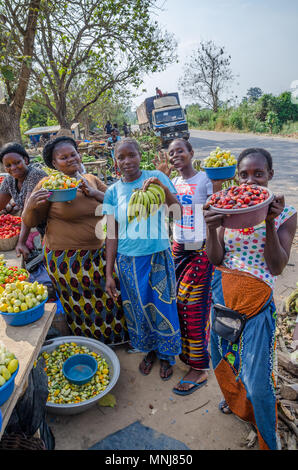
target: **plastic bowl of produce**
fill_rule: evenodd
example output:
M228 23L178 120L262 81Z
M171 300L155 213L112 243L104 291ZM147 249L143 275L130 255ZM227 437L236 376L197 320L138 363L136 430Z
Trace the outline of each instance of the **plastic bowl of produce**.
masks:
M51 377L51 367L47 363L47 369L49 388L49 397L46 406L47 412L60 415L72 415L81 413L95 405L97 401L110 392L117 383L120 373L120 365L118 357L110 347L94 339L82 337L70 336L63 336L46 341L41 349L41 356L45 357L44 354L50 355L66 344L73 344L79 347L86 347L91 353L93 352L100 356L105 362L108 368L108 383L103 390L95 390L93 395L84 399L76 403L72 398L72 402L55 403L50 396L53 390L50 390L50 387L58 387L58 398L62 399L66 393L74 393L75 397L77 393L82 397L86 394L85 390L93 386L96 376L92 378L90 382L82 385L70 384L64 376L61 363L57 360L54 365L55 369ZM52 383L52 377L57 377L57 385ZM100 371L100 368L96 373L97 375ZM53 355L49 358L53 360ZM66 391L70 389L70 392Z
M0 313L7 324L11 326L23 326L34 322L38 320L43 316L45 309L45 303L47 302L48 298L42 302L38 305L28 310L22 311L16 313L12 313L4 312L0 311Z
M68 381L74 384L78 385L82 385L88 383L92 378L95 374L98 368L98 364L95 358L88 354L77 354L68 358L63 364L62 370L64 375Z
M15 383L15 378L17 374L19 369L19 364L16 370L6 382L1 386L0 387L0 406L2 406L10 397L13 392Z
M253 206L249 207L242 208L236 209L226 209L214 207L210 204L210 210L224 215L228 215L228 217L224 217L222 225L224 228L239 229L254 227L264 221L267 215L269 206L274 199L274 195L270 189L265 188L268 193L268 198L262 202ZM211 201L212 196L210 196L207 201L207 203ZM264 190L264 187L258 187L262 190Z
M236 165L230 165L232 166L214 167L206 167L202 166L201 168L205 171L209 179L214 180L227 179L232 178L235 176L236 170Z
M51 194L48 199L51 202L65 202L73 200L76 198L77 191L77 187L73 187L75 188L63 189L48 189L48 191L52 193Z

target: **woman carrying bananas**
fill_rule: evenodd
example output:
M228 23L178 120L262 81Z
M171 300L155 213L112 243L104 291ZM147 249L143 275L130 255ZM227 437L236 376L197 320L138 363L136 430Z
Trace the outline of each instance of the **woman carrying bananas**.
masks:
M161 171L140 170L141 153L137 142L133 139L125 138L115 145L115 155L122 177L106 191L104 200L103 213L107 215L107 230L106 251L107 255L106 278L106 289L110 296L117 296L115 281L112 275L115 262L117 267L120 283L121 295L130 339L133 347L147 354L139 365L140 372L145 375L149 374L157 357L160 361L160 378L167 381L173 373L175 358L181 351L181 337L176 302L175 274L168 233L165 223L165 207L171 208L174 217L181 218L181 207L176 197L176 190L168 178Z
M82 180L78 189L74 200L66 202L53 202L47 201L51 191L43 188L44 179L38 183L27 201L23 214L24 223L31 227L42 221L46 221L46 230L44 240L44 255L46 267L66 314L66 320L74 335L91 337L107 344L119 344L129 340L123 310L121 304L120 291L116 289L116 295L112 298L105 292L105 235L103 229L103 218L101 211L104 194L107 188L96 176L89 174L81 175L81 158L78 152L76 143L72 138L61 136L46 144L43 151L43 156L45 163L49 168L57 170L67 176ZM119 287L119 282L114 273L115 284Z

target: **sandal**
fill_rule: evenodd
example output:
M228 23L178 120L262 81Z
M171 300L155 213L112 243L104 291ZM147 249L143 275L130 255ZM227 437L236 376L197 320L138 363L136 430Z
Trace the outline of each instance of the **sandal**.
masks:
M232 412L229 407L225 399L224 399L222 400L221 400L218 407L220 411L224 414L232 414Z
M168 361L163 361L160 366L160 376L163 381L166 381L170 379L173 374L173 370L171 365L170 365ZM168 376L162 376L161 373L164 372L164 373L168 371L170 369L172 370Z
M139 366L139 369L142 374L143 375L147 376L151 372L153 365L155 361L155 356L151 356L152 358L151 360L150 358L150 354L152 353L148 353L143 359ZM144 372L147 368L148 372Z

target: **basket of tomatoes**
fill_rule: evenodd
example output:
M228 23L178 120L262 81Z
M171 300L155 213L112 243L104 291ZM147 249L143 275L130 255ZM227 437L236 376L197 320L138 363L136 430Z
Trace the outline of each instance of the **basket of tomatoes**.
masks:
M51 202L64 202L73 200L76 196L78 186L81 181L74 178L69 177L59 172L53 171L50 176L45 179L42 185L43 188L48 190L51 194L48 200Z
M267 188L252 184L243 184L239 186L232 186L215 193L210 196L207 201L212 211L222 214L229 217L224 217L222 225L227 228L239 229L253 227L264 221L267 215L270 203L273 201L274 197L273 193Z
M4 215L4 214L0 216L0 251L9 251L14 249L17 243L21 229L21 217L15 216L8 214Z

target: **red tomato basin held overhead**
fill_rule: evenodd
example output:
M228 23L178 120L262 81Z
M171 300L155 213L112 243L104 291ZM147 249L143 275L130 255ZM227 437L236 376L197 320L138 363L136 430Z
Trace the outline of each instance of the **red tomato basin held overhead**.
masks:
M233 186L225 190L219 191L208 198L207 202L210 203L210 210L225 215L229 215L228 217L224 217L223 224L222 222L223 227L237 229L253 227L264 221L267 215L269 206L274 197L273 193L267 188L255 185L243 185L239 186Z

